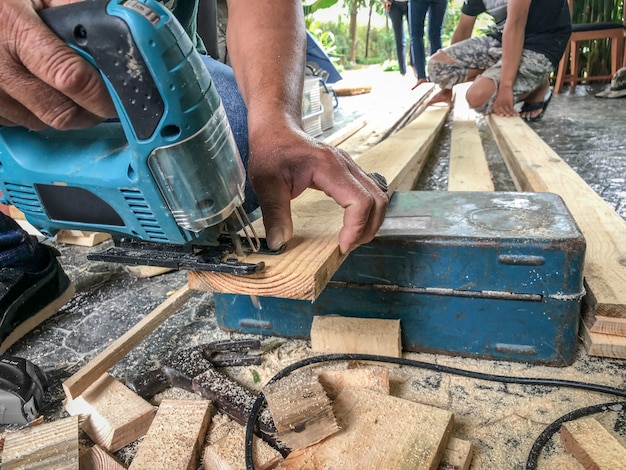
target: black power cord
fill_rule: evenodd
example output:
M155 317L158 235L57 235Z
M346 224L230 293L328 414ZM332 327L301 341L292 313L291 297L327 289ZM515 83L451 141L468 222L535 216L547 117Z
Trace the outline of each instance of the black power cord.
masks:
M572 388L608 394L626 398L626 391L618 388L583 382L555 379L514 377L482 373L410 359L364 354L330 354L308 358L297 362L286 367L269 380L268 384L275 382L287 376L298 369L322 362L347 361L370 361L396 364L467 377L480 380L517 384ZM568 414L551 424L540 436L532 447L526 466L527 470L535 470L538 457L543 447L562 423L574 419L581 413L592 408L599 410L586 413L592 414L626 402L615 402L581 409ZM253 438L259 413L265 401L262 391L257 397L251 409L246 426L245 439L245 461L247 470L254 470L253 453ZM570 414L575 417L566 419Z

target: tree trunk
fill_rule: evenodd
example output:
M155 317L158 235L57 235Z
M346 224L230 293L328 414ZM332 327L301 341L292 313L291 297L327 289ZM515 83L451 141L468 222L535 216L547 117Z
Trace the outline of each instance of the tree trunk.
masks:
M369 56L369 45L370 39L371 23L373 11L374 5L373 7L373 2L370 2L369 9L368 17L368 21L366 35L365 57L368 58Z
M353 65L356 61L356 39L357 21L357 17L359 5L359 0L351 0L350 7L350 17L349 32L351 44L350 55L350 61Z

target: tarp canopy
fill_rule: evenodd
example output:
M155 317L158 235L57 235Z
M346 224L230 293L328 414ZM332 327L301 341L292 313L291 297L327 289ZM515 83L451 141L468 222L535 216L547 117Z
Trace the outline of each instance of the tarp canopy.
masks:
M318 41L313 37L311 33L307 31L307 49L306 60L317 65L320 68L327 72L328 76L325 80L328 83L334 83L342 79L342 78L329 57L324 51Z

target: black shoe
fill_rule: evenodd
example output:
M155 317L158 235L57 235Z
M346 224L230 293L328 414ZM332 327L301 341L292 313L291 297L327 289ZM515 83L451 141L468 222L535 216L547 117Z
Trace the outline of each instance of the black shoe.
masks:
M75 288L56 259L59 254L56 250L44 245L40 245L44 255L48 257L47 266L38 272L29 272L23 267L18 266L0 268L0 353L4 352L12 345L26 334L58 311L75 294Z

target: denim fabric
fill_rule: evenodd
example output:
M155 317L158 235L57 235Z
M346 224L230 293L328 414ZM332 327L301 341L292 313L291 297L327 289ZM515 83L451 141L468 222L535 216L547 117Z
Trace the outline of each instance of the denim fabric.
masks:
M418 79L427 78L426 71L426 59L424 39L424 32L426 17L428 13L428 40L430 48L430 56L442 47L441 32L442 26L446 11L448 0L409 0L409 21L411 34L411 46L413 61L416 73Z
M245 167L247 167L249 153L247 119L247 109L237 85L232 68L208 56L201 56L210 74L220 96ZM245 202L243 207L246 213L254 211L258 206L258 202L250 184L249 179L246 179Z
M409 22L408 2L401 2L393 1L388 14L391 21L395 39L396 49L396 53L399 65L399 70L402 75L406 74L407 69L406 58L406 41L404 25L404 17Z

